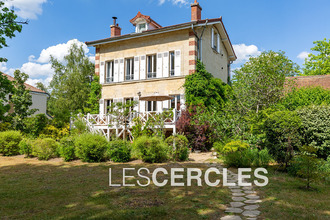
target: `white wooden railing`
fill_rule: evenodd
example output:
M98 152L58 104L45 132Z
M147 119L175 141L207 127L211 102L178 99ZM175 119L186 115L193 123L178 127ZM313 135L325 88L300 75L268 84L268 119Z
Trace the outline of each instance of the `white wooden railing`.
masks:
M114 115L110 114L96 114L78 115L78 117L85 122L90 132L95 133L101 133L106 136L107 136L104 129L115 129L122 128L129 129L133 127L135 118L140 118L141 122L146 123L149 119L157 121L157 116L163 113L157 112L131 112L125 119L121 118L121 119ZM179 117L181 112L174 109L170 117L164 118L162 119L165 126L171 126L175 127L175 124Z

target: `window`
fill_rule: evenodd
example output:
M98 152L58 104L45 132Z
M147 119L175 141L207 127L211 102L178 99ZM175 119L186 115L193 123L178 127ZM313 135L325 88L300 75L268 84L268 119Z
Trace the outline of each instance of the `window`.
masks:
M152 111L156 112L157 110L157 101L147 101L146 110L148 112L152 112Z
M170 95L173 97L171 101L170 99L170 108L173 109L180 110L180 95Z
M126 59L126 74L125 72L126 79L125 77L126 81L134 80L134 62L133 58L128 58L130 59Z
M143 31L147 30L147 26L146 23L141 23L137 25L137 31L135 32L140 33Z
M220 53L220 36L217 31L216 29L212 28L212 39L211 46L216 52Z
M133 98L125 98L125 104L132 104L134 100ZM129 109L131 113L133 110L134 106L130 106L132 107Z
M175 74L175 54L173 51L169 53L170 57L170 67L169 72L170 70L170 76L174 76Z
M147 77L150 78L156 78L156 72L157 66L156 55L151 55L147 56L147 74L148 72Z
M106 83L109 83L114 82L114 62L112 61L108 61L110 62L106 62Z
M113 99L108 99L110 100L105 100L105 106L106 108L105 113L107 113L105 114L110 113L111 109L110 109L113 104Z

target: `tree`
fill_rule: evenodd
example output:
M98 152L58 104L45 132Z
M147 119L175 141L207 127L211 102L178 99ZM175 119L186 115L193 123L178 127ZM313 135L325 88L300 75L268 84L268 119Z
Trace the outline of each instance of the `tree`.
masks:
M14 10L11 10L6 7L4 7L4 1L0 1L0 49L8 46L6 42L6 37L11 38L15 37L15 33L16 31L21 32L22 28L22 24L27 24L27 21L23 22L17 21L16 22L17 16L14 12ZM5 62L8 60L5 58L0 57L0 62Z
M51 56L51 63L55 73L49 87L51 94L49 102L49 110L51 115L54 115L57 120L64 122L69 122L71 114L84 113L84 109L88 107L88 101L91 88L91 83L93 79L94 71L94 64L90 62L87 56L86 57L82 47L75 44L73 44L69 50L69 54L63 58L65 62L61 63L56 59Z
M94 74L93 80L91 83L91 90L89 94L88 103L87 101L88 106L89 107L85 108L85 112L88 112L92 114L98 114L99 112L99 101L101 97L101 89L102 87L100 83L99 82L99 76L95 75Z
M299 134L299 130L301 126L301 120L295 111L277 111L269 115L267 119L264 122L262 130L265 132L265 140L263 145L268 149L270 153L278 163L284 163L286 168L288 163L292 158L295 151L297 151L300 144L301 138Z
M36 85L37 88L47 93L48 93L48 91L45 85L41 82L37 82Z
M300 147L300 153L292 160L292 164L296 169L297 175L302 177L306 179L306 188L309 189L311 188L311 182L321 178L323 174L320 170L319 168L322 160L318 159L315 153L316 153L317 149L313 147L309 146L302 146L304 147Z
M292 76L298 74L298 66L285 56L285 53L281 51L279 52L269 51L267 52L262 52L260 56L256 57L251 57L241 68L234 71L235 75L233 77L233 87L236 105L237 105L237 111L239 111L243 114L252 110L258 113L260 110L265 109L274 105L278 102L283 95L285 82L287 76Z
M203 63L197 60L197 72L191 75L187 76L185 82L183 86L185 89L185 96L187 105L202 105L208 108L215 108L219 110L223 108L227 99L227 95L230 91L230 87L224 83L221 79L214 78L211 73L207 72Z
M12 93L14 88L10 80L1 72L0 73L0 122L2 122L6 121L7 117L6 114L9 110L10 109L10 105L7 98L8 97L10 93Z
M330 73L330 39L327 40L326 38L323 40L313 42L315 45L311 50L318 53L319 54L314 54L310 53L308 57L305 61L304 67L303 71L304 75L329 75Z
M24 129L24 120L29 116L33 114L36 110L37 109L29 109L32 104L32 97L29 90L26 89L25 83L28 78L28 75L24 73L19 70L14 71L14 76L15 80L13 81L14 87L13 94L11 100L12 105L13 103L13 113L11 114L13 122L13 127L16 129L23 131Z

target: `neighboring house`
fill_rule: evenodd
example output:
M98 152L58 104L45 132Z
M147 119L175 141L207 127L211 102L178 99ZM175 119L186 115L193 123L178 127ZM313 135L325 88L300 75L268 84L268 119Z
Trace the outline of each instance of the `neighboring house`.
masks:
M29 90L32 97L32 104L30 107L30 109L37 109L37 111L33 114L46 114L48 118L49 117L47 114L47 101L49 97L49 94L37 88L25 83L26 89ZM15 80L14 77L10 76L6 74L2 74L5 75L10 81L14 81ZM8 99L10 103L10 99L11 95L10 94L7 98L7 101ZM13 112L13 108L11 108L9 112L11 113Z
M183 85L185 81L185 76L192 74L196 71L196 64L198 59L202 61L205 65L207 70L216 77L227 83L229 78L230 64L237 59L229 38L221 18L208 19L203 20L201 16L202 8L196 0L191 6L191 21L186 23L163 27L150 17L139 13L133 18L130 21L135 28L135 32L130 34L121 35L121 29L116 22L117 17L114 17L114 22L111 26L111 37L85 43L89 46L94 46L96 49L95 62L95 68L96 74L100 76L100 82L102 85L102 97L100 101L100 117L108 113L108 106L115 102L124 102L128 100L133 100L139 103L135 108L135 111L140 113L157 112L161 112L165 109L175 109L179 111L185 107L185 101Z

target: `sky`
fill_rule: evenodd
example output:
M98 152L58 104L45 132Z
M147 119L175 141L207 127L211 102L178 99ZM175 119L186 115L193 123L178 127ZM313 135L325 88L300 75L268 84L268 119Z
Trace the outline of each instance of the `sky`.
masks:
M148 15L160 25L165 26L188 22L190 21L190 5L195 0L5 0L6 6L13 8L19 16L18 20L29 20L29 25L24 25L21 33L17 33L15 37L6 41L9 47L0 49L0 56L8 59L8 63L0 63L0 71L13 75L14 70L19 69L30 76L28 83L34 85L39 81L48 85L54 73L49 62L50 54L62 62L69 48L74 42L83 45L86 55L94 62L95 48L87 47L83 42L96 40L110 37L110 27L113 15L118 17L118 22L122 30L122 34L134 32L134 26L129 22L140 10L142 14ZM284 51L289 58L301 66L313 46L313 41L330 38L330 0L325 0L199 0L202 9L202 18L217 18L221 16L238 58L233 65L233 69L238 68L248 60L250 56L258 56L263 50Z

